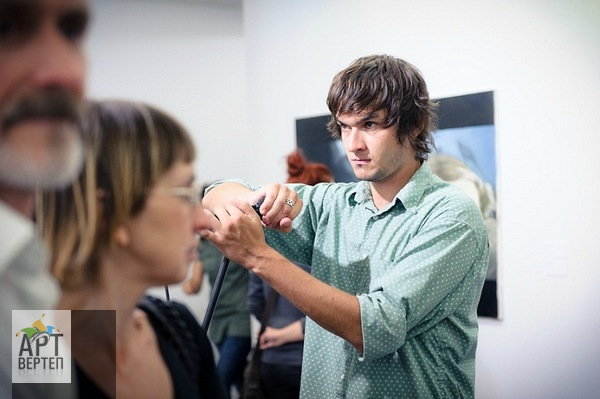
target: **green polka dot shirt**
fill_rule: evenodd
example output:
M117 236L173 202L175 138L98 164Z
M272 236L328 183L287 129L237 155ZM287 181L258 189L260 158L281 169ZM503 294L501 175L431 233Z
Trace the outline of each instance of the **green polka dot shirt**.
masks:
M475 359L478 328L476 310L488 266L489 248L485 225L477 205L458 188L444 182L433 175L426 161L422 166L388 206L379 210L375 209L367 182L321 184L314 186L292 185L304 202L303 210L294 221L294 231L289 234L267 231L268 242L289 259L312 265L312 274L324 282L357 296L360 306L364 352L359 354L352 345L307 318L300 398L470 398L474 397Z

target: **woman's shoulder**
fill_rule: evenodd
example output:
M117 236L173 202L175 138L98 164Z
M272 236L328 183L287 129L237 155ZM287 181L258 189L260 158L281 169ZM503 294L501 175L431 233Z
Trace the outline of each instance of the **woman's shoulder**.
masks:
M163 353L163 357L173 359L174 355L179 361L168 362L173 375L174 370L185 370L190 379L198 389L199 397L226 398L226 392L223 386L219 382L219 377L217 373L211 344L204 330L186 305L175 301L166 301L150 296L145 296L137 305L147 314L156 333L160 345L170 353ZM179 375L178 381L174 381L176 392L181 391L178 387L182 381L187 379ZM179 368L176 364L181 364L184 368Z
M147 295L138 303L138 307L148 315L155 329L157 324L160 324L167 329L173 329L181 331L188 331L195 334L204 332L196 318L185 304L175 301L165 301L159 298Z

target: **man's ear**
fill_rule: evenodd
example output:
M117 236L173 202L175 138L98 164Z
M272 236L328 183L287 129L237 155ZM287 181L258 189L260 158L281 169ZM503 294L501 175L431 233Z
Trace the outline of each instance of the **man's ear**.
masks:
M117 228L115 234L115 240L118 246L122 247L126 247L130 244L131 240L131 235L128 228L123 224L120 224Z
M420 127L416 127L413 129L412 136L413 140L417 139L417 138L422 131L423 129L423 125L422 123Z

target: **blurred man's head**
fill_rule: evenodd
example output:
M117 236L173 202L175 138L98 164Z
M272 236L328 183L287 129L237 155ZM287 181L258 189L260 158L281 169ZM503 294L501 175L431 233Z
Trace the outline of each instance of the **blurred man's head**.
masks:
M83 159L82 140L76 124L84 92L85 60L82 41L87 29L89 14L86 0L1 0L0 5L0 186L29 190L39 187L53 187L62 185L72 179L79 170Z

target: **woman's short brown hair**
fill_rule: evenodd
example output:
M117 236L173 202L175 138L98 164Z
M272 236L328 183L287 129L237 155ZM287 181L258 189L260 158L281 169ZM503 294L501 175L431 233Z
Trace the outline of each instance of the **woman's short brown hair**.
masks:
M81 121L81 129L87 143L85 166L79 177L68 187L60 191L42 193L38 206L38 217L42 233L52 250L51 270L64 287L74 287L94 280L98 275L99 257L103 250L115 245L114 234L119 225L142 210L145 204L148 189L156 184L159 178L178 162L192 162L195 157L195 149L191 138L183 126L167 113L147 104L115 100L111 101L89 101L85 106Z

